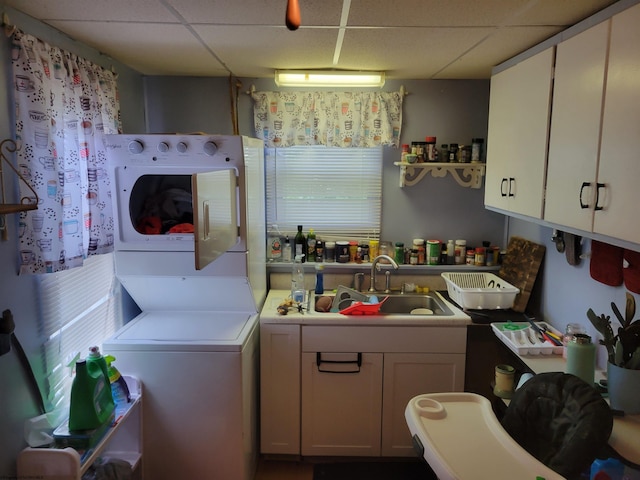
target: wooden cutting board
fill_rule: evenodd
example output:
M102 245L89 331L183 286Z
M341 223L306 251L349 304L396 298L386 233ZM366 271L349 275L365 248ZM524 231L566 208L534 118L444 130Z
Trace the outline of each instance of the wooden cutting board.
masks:
M517 312L524 312L528 302L541 264L545 253L546 247L535 243L520 237L513 236L510 240L498 276L514 286L520 289L520 293L516 296L512 309Z

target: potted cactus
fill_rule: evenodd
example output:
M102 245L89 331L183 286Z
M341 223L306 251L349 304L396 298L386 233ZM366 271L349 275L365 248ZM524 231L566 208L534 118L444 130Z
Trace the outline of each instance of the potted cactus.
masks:
M636 311L635 298L627 291L625 313L624 317L613 301L611 304L612 310L620 325L615 334L609 316L602 314L598 317L591 308L587 312L587 317L602 336L600 343L606 347L608 355L607 376L610 401L612 408L623 411L628 414L640 414L640 319L633 321Z

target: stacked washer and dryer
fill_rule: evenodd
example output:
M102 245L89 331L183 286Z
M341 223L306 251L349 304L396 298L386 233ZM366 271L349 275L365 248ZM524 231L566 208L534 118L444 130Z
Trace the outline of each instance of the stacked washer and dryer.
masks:
M116 275L142 312L102 345L103 351L116 357L119 371L139 378L143 386L143 450L142 461L144 478L151 480L197 479L252 480L258 456L258 315L266 294L264 188L264 148L261 140L240 136L204 135L108 135L106 139L114 202Z

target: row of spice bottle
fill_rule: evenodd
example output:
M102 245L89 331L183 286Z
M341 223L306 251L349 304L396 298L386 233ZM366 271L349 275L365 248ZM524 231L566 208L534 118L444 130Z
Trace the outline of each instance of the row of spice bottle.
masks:
M315 232L311 228L307 236L302 235L300 225L292 246L287 235L283 245L279 236L270 236L267 249L268 261L273 262L292 262L295 248L295 255L303 254L302 258L303 262L350 263L369 263L379 255L386 255L394 259L400 265L457 265L492 266L498 264L500 251L499 247L490 245L490 242L483 242L483 246L473 247L468 247L466 241L462 239L445 241L435 240L413 239L410 246L405 246L404 242L389 242L376 240L350 241L324 241L316 237ZM380 263L390 263L382 258Z
M456 143L444 144L438 149L436 143L436 137L427 136L424 141L414 141L410 144L402 144L401 162L406 162L406 155L411 154L416 155L416 163L431 162L471 163L479 163L483 161L484 138L473 138L470 145L465 145Z
M482 246L474 247L467 247L466 240L461 239L455 240L449 240L445 243L438 240L433 240L413 239L411 247L405 247L404 242L395 242L393 257L397 264L422 265L456 265L493 266L499 263L500 248L484 241Z

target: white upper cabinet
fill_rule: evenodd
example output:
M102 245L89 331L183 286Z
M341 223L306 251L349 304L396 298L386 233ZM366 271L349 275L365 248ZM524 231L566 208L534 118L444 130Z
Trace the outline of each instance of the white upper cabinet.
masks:
M486 207L515 213L538 219L542 219L544 196L544 186L551 99L554 52L555 47L551 47L493 76L491 80L490 106L489 110L485 202Z
M608 37L610 21L606 21L561 43L557 47L553 101L547 173L546 201L544 219L551 222L591 232L595 202L602 102L604 90Z
M637 181L640 177L640 156L636 142L640 136L640 32L637 26L640 21L640 5L636 5L558 45L557 52L547 175L546 202L544 220L554 223L635 243L640 243L640 230L637 226L637 207L640 197Z
M638 209L640 202L640 151L638 145L640 132L640 3L612 18L610 48L605 99L602 120L602 133L598 182L603 185L598 204L603 209L595 212L593 232L599 233L640 244L640 233Z

